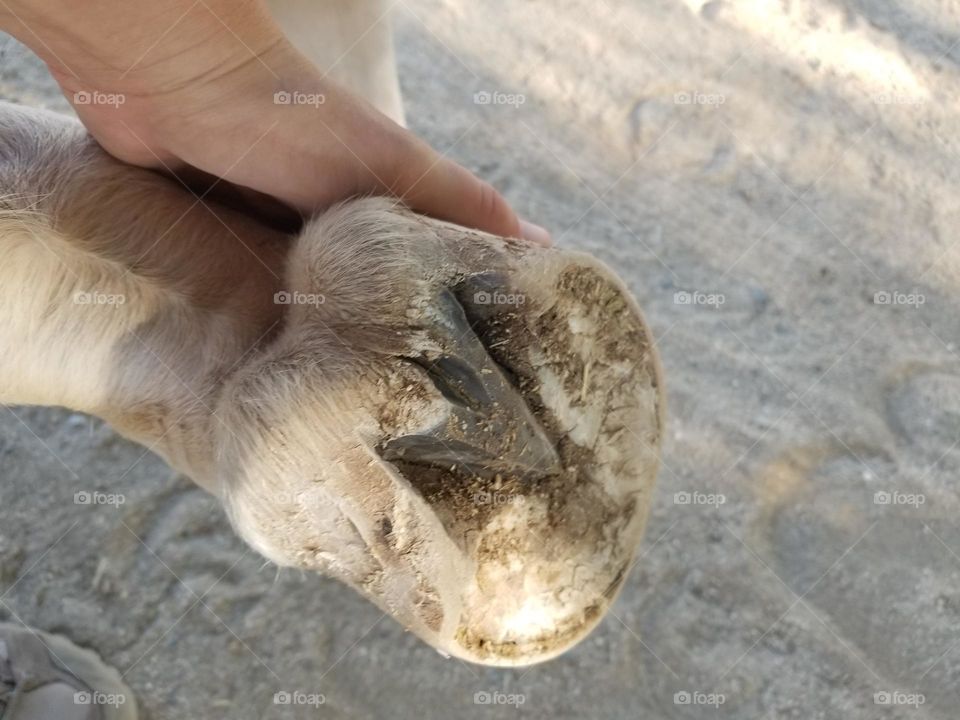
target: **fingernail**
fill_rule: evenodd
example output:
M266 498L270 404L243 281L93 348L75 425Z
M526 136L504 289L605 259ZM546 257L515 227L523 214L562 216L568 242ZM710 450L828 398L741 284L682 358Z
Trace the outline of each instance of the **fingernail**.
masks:
M540 226L521 219L519 222L520 226L520 234L524 239L534 243L543 247L550 247L553 243L549 232L544 228Z

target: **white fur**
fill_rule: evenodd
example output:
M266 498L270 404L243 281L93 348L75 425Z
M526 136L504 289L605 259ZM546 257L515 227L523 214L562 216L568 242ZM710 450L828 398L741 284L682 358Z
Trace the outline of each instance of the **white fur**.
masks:
M208 488L214 483L210 472L190 465L211 462L193 443L184 424L191 415L209 410L209 377L241 361L260 334L274 331L281 318L280 307L265 304L257 291L282 287L283 238L236 214L220 209L221 221L176 188L149 173L115 165L88 139L79 124L25 108L0 107L0 249L3 259L0 288L0 403L63 405L108 418L129 435L153 447ZM294 44L322 69L400 123L404 122L385 0L270 0L271 10ZM184 353L188 347L201 347L201 353ZM236 251L238 241L251 252Z
M374 455L380 412L395 390L423 383L422 373L395 361L417 337L411 306L430 274L452 265L451 258L478 259L491 252L472 239L451 240L465 233L418 217L383 198L348 202L311 221L295 241L220 207L219 220L176 185L148 171L121 165L98 148L72 119L0 103L0 307L0 403L58 404L105 418L124 434L152 448L223 501L240 535L275 563L326 571L357 587L425 637L452 636L459 615L456 595L441 598L436 587L457 588L463 558L421 497ZM395 422L412 427L435 412L441 397L436 391L410 403L410 415ZM320 305L286 305L275 302L279 292L324 298ZM76 304L77 292L125 298L122 304ZM393 517L398 531L385 537L378 521Z

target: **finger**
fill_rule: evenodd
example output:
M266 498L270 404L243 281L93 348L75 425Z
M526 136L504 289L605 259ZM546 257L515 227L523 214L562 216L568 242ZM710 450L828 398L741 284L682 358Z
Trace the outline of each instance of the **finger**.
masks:
M410 185L394 188L400 198L412 208L427 215L502 236L527 239L538 244L549 245L549 234L543 228L520 220L504 198L488 183L482 181L465 168L454 162L431 151L428 156L430 163L418 177L406 171L401 175Z
M521 237L532 243L545 247L550 247L553 243L550 233L544 228L531 222L521 219L520 221L520 229Z

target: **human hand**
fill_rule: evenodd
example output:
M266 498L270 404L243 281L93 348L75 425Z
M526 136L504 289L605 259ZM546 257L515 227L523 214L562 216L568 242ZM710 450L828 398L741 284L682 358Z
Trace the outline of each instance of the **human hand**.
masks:
M151 0L128 0L120 6L105 0L11 0L0 7L0 26L29 46L44 60L87 129L109 153L128 163L182 174L193 169L276 198L308 215L355 195L394 195L420 213L505 236L520 237L545 245L551 241L546 230L520 220L497 191L328 78L292 46L259 0ZM324 99L316 104L278 104L273 100L277 92L297 92ZM103 102L77 103L77 98L101 98Z

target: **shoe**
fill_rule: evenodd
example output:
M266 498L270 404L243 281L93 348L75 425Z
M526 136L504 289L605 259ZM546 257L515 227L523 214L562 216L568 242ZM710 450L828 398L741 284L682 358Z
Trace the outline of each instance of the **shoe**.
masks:
M10 623L0 623L0 720L137 720L137 711L135 698L116 670L104 664L94 652L80 648L62 636L53 635Z

